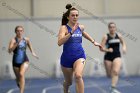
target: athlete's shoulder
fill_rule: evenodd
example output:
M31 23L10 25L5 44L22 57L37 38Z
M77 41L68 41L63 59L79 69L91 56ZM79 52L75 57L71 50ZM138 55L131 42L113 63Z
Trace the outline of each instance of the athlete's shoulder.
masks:
M59 31L59 33L67 33L67 29L66 25L61 25Z
M15 37L10 40L12 42L16 42L16 37Z
M60 29L66 29L66 25L62 25L61 24Z
M116 33L120 39L121 37L122 39L122 35L120 33Z
M79 26L82 32L83 30L84 32L85 26L81 24L79 24L79 25Z
M66 25L61 25L60 28L60 30L66 30L67 29Z
M25 41L28 42L30 41L30 38L28 37L24 37Z
M108 37L108 33L106 34L104 34L103 39L106 39L106 41Z

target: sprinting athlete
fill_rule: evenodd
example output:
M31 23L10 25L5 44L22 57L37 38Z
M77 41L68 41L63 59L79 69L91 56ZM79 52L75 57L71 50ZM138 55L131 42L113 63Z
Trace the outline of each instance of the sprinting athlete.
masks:
M121 42L122 46L123 53L126 53L126 45L121 35L117 33L116 32L116 24L114 22L110 22L108 25L109 33L105 34L102 40L101 44L103 48L102 49L103 52L105 52L104 61L106 72L108 77L111 77L112 82L111 85L111 93L121 93L116 89L116 85L117 83L119 78L119 74L121 66L121 57L120 48L120 44Z
M99 43L95 42L95 40L91 38L89 34L86 34L88 33L84 31L84 26L78 23L78 21L79 13L77 9L71 6L71 4L67 4L66 7L66 9L69 9L63 14L62 21L62 26L60 28L58 38L58 44L59 46L63 45L63 52L61 56L61 63L62 71L64 75L64 81L63 85L64 89L64 93L69 93L69 87L72 83L72 79L74 74L76 85L76 93L84 93L84 83L82 77L83 71L85 64L86 57L85 54L84 50L82 46L82 36L89 40L90 42L96 46L102 47L101 46Z
M16 78L17 85L20 89L20 93L24 93L25 81L25 72L27 71L29 64L29 60L26 54L26 49L28 46L31 52L34 57L38 58L34 51L33 50L31 43L29 39L30 38L24 37L23 36L24 28L21 26L16 26L15 30L16 36L13 38L11 40L9 44L9 48L8 49L9 53L12 53L13 51L13 61L12 59L13 68Z

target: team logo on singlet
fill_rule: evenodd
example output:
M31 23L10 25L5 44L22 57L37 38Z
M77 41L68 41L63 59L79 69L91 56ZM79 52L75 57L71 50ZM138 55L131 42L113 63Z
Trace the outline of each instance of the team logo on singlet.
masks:
M82 37L82 35L79 30L78 32L73 34L72 37Z
M19 43L18 48L24 51L26 50L26 41L23 41Z
M120 39L113 39L109 40L109 42L110 44L115 43L120 43Z

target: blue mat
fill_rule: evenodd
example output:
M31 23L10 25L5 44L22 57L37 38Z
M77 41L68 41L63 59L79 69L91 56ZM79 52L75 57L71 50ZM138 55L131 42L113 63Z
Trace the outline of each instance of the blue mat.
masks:
M63 79L61 78L57 79L28 79L26 80L25 93L63 93L62 85ZM97 77L99 78L92 77L88 78L90 77L86 77L84 78L85 88L85 93L109 93L110 81L111 80L105 77ZM123 77L122 79L121 77L118 83L117 87L121 92L122 93L140 93L140 77ZM2 80L0 83L0 93L19 93L19 89L17 88L16 83L14 80ZM73 84L70 88L71 93L76 93L75 90L75 83L73 83Z

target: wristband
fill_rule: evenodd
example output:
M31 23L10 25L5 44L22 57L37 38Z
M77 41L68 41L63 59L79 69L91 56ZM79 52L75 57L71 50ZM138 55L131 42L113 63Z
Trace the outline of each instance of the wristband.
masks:
M90 41L93 43L95 42L95 38L94 41Z
M71 35L74 33L70 32L70 36Z

